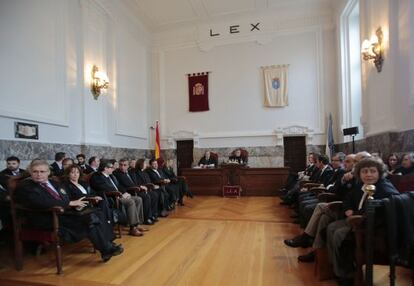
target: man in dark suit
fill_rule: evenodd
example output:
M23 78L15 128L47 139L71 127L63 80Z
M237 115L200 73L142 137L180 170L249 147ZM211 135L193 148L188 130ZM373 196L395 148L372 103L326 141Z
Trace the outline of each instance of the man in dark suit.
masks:
M155 224L152 220L153 216L151 206L151 198L146 187L141 187L133 181L133 172L128 171L129 167L129 163L127 159L120 159L119 162L119 168L112 173L116 178L122 187L127 190L129 189L134 191L137 196L141 197L143 204L144 224L149 225Z
M86 161L86 157L85 155L81 153L81 154L76 155L76 158L78 166L81 168L83 174L87 167Z
M315 258L315 249L323 248L326 246L325 241L322 237L322 233L331 222L337 219L337 214L329 208L329 203L322 202L316 205L303 233L293 239L285 240L285 244L292 247L308 247L312 245L313 249L307 254L299 256L298 260L302 262L312 262ZM356 183L354 176L338 176L338 177L333 186L327 191L335 194L338 201L342 201L345 195L355 187ZM355 154L350 154L345 157L344 162L344 172L350 173L353 169L354 165ZM334 166L337 166L336 156L334 156L332 161Z
M147 190L151 198L151 207L153 216L152 219L154 221L158 221L158 217L168 217L168 212L166 209L166 205L164 205L164 195L159 187L159 186L153 184L150 177L146 171L147 167L146 159L138 159L134 168L133 167L133 172L130 172L135 183L136 184L145 190Z
M55 155L55 162L50 165L50 167L52 171L52 175L57 176L59 177L63 175L64 171L62 164L63 159L67 158L66 157L66 153L64 152L57 152Z
M98 157L94 156L93 156L89 158L88 163L90 165L87 165L86 163L85 168L83 171L84 174L90 174L98 171L98 170L100 163L100 159Z
M93 173L90 180L90 185L98 194L102 194L102 196L109 192L118 192L122 194L120 201L125 207L127 212L127 217L130 228L129 234L132 236L143 236L143 231L147 230L138 226L141 222L142 224L144 220L143 211L143 205L141 197L137 196L132 196L121 186L116 178L112 175L114 168L113 164L110 161L104 160L101 161L97 172Z
M11 156L6 159L6 161L7 167L3 170L0 173L0 175L11 176L15 176L23 174L23 172L26 170L19 168L20 164L20 160L18 157L14 156Z
M117 245L112 242L115 237L110 224L100 217L99 212L94 212L83 215L75 215L76 211L71 210L71 208L82 208L86 207L87 203L83 198L71 201L64 190L47 179L50 173L49 164L43 160L36 160L31 163L29 170L31 177L24 180L18 185L15 195L16 201L26 207L36 209L47 209L55 206L59 206L66 209L65 213L59 216L59 225L60 223L59 233L64 239L75 242L86 237L90 239L95 248L101 252L102 260L106 263L112 256L121 254L123 251L122 245ZM52 224L51 215L44 213L34 213L27 216L28 224L34 227L44 229L50 229Z
M171 181L168 179L162 171L158 169L158 163L156 159L151 159L149 163L150 167L146 170L150 178L152 183L158 186L162 196L164 200L164 206L166 206L166 210L171 210L175 208L175 204L178 200L179 196L179 189L170 184Z
M210 151L206 151L204 156L199 160L198 165L199 166L203 168L212 168L217 167L218 163L216 159L211 157L211 155Z

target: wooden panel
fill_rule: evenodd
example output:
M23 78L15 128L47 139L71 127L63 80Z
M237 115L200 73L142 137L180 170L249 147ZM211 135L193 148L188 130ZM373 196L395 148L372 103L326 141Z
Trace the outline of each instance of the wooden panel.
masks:
M289 168L249 168L241 171L242 173L240 177L242 189L243 189L243 195L252 196L272 196L276 195L277 190L283 186L286 181L289 172Z
M227 167L215 169L182 169L182 175L186 177L190 190L197 195L222 195L222 187L229 182L228 176L233 173L243 190L242 195L245 196L272 196L276 195L276 191L282 187L286 180L289 172L289 168L247 168L240 166L233 166L231 170Z
M222 169L182 169L182 175L185 176L190 190L196 195L221 195L222 191L223 182L222 177Z
M284 145L284 166L290 167L293 172L298 172L304 170L306 166L306 140L305 136L293 136L289 137L283 137Z
M191 168L193 161L193 140L180 140L182 141L177 141L177 162L178 174L181 175L181 170L184 168Z

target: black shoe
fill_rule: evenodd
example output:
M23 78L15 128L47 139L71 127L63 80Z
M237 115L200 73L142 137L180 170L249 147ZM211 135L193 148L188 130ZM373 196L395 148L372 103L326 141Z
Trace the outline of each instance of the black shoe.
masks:
M112 253L107 253L103 254L102 252L101 256L103 263L105 263L109 261L112 257L113 256Z
M122 246L120 245L116 245L118 246L112 247L111 252L112 252L112 256L117 256L123 253L124 250Z
M188 196L186 197L194 198L194 195L190 192L189 191L186 195Z
M123 247L122 244L117 244L113 242L112 241L112 246L113 248L117 247L121 247L122 248Z
M151 219L154 223L158 222L159 221L157 217L153 216Z
M298 261L301 262L306 262L304 263L313 262L315 261L315 251L313 251L309 252L309 253L305 255L301 255L298 257Z
M184 203L181 201L180 200L177 204L180 206L184 206Z
M284 240L284 243L288 246L296 248L299 247L306 248L311 246L312 244L310 237L304 234L302 234L292 239Z
M154 223L151 219L147 219L146 222L145 220L143 224L146 225L153 225Z

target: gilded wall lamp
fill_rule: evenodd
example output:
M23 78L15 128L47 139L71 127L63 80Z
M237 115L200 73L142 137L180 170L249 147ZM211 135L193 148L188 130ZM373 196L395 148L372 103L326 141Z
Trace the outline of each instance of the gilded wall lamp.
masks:
M373 61L378 72L381 72L384 60L383 55L383 33L381 27L379 27L376 32L376 34L372 36L370 40L367 39L363 41L361 51L362 56L365 61L373 60Z
M95 64L92 69L91 76L91 91L93 95L95 100L97 100L100 94L102 89L106 89L109 87L109 83L107 75L103 72L99 71L98 67Z

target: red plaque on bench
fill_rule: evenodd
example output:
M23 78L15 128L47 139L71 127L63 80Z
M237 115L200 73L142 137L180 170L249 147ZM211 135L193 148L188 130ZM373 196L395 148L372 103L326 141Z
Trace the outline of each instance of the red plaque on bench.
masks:
M242 191L240 186L238 185L226 185L228 186L223 186L223 197L240 197L241 195L241 191Z

